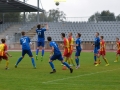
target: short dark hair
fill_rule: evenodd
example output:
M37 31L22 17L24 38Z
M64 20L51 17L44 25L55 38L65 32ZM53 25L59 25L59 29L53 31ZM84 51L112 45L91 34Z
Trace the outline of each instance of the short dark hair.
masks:
M105 36L101 36L102 40L104 37Z
M22 36L26 35L25 34L24 30L22 33L21 31Z
M99 32L95 32L98 34L99 36Z
M48 37L47 38L48 41L52 41L52 39L50 36Z
M6 39L1 39L1 42L4 43L5 43Z
M115 38L119 40L119 38L117 37Z
M80 38L81 36L81 34L79 33L77 33Z
M65 33L61 33L62 36L65 37Z
M37 28L40 29L41 27L40 23L39 25L38 23Z

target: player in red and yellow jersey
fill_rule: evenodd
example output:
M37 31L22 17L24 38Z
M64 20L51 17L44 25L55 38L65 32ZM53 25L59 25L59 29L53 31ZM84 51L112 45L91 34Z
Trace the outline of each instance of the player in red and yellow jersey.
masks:
M69 59L70 55L70 51L69 42L67 38L65 38L65 33L61 33L61 37L63 40L63 44L60 45L64 48L63 57L66 57L66 62L67 60L70 65L70 63Z
M105 41L103 40L104 36L101 36L100 39L100 49L99 50L97 63L95 66L98 66L100 63L100 56L102 56L102 57L106 63L105 67L106 66L109 66L109 64L106 58L105 59L106 51L106 47L105 49L106 45L105 47Z
M73 62L73 60L71 56L72 56L73 51L74 39L72 36L72 35L71 31L68 36L69 46L70 44L69 48L70 46L70 58L69 56L71 66L75 66Z
M8 69L9 61L7 56L13 57L12 56L8 54L7 49L7 45L5 43L5 39L1 39L2 44L0 44L0 61L1 63L2 59L6 60L6 69L5 67L6 71Z
M117 49L116 56L116 60L113 62L118 62L118 55L120 55L120 43L119 38L116 38L116 45Z

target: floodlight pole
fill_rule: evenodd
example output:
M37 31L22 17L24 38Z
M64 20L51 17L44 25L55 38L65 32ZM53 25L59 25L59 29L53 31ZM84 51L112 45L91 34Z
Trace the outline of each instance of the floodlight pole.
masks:
M37 16L37 22L39 23L40 22L39 19L40 19L39 12L39 0L37 0L38 9Z

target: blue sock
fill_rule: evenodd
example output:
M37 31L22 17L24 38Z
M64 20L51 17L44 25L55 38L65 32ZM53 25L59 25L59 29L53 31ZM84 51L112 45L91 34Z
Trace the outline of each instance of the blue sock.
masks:
M36 55L38 55L39 51L39 49L36 49Z
M70 67L68 63L64 62L63 63L66 67L70 69Z
M16 65L17 66L23 58L21 57L20 57L17 62Z
M55 69L54 66L55 65L51 62L49 62L50 65L52 69Z
M79 64L79 59L77 57L75 60L76 62L77 67Z
M96 56L94 56L94 61L96 61Z
M35 63L34 58L31 58L32 63L33 67L36 67Z
M42 56L44 56L44 50L42 50Z

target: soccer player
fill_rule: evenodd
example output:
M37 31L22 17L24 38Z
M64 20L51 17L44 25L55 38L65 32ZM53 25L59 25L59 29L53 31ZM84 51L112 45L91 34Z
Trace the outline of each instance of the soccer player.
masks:
M100 33L96 32L94 42L93 47L94 45L94 62L95 60L94 64L96 64L97 63L98 51L100 48L100 41L99 34Z
M100 62L100 56L102 56L102 57L106 63L105 67L106 66L109 66L109 64L106 58L105 57L106 53L105 46L105 42L103 38L105 37L103 36L101 36L100 39L100 48L98 56L97 64L94 66L98 66Z
M69 60L70 58L70 64L71 66L75 66L73 62L72 55L73 51L74 39L72 36L72 35L71 31L68 36L69 46L70 44L69 48L70 46L70 55Z
M60 44L60 46L62 46L64 48L63 57L66 57L66 60L64 61L68 62L69 66L70 65L69 56L70 58L70 53L69 42L67 38L65 38L65 33L61 33L61 37L63 40L63 44Z
M13 56L9 55L9 53L7 51L6 39L1 39L2 44L1 42L0 47L0 61L1 63L2 59L6 60L6 66L5 68L7 71L9 63L8 56L11 57Z
M38 36L37 44L36 55L36 60L38 60L38 54L41 46L42 48L41 62L43 60L44 52L45 36L44 33L47 29L48 31L48 24L45 24L46 28L44 28L39 24L37 27L37 28L36 32Z
M82 43L81 38L80 40L81 34L79 33L77 33L76 38L77 38L75 46L76 46L75 61L76 61L76 69L78 69L80 67L79 58L82 48L81 47L81 41Z
M116 45L117 49L116 56L116 60L113 62L118 62L118 54L120 57L120 42L118 36L116 39Z
M22 36L22 38L20 38L20 43L22 46L22 56L20 57L15 65L15 67L16 69L18 65L24 57L26 53L27 54L28 54L31 59L33 67L34 68L36 68L36 65L32 54L30 46L31 42L29 37L27 36L25 36L25 32L21 32Z
M51 37L47 37L47 39L50 43L50 46L52 49L50 53L50 58L49 63L53 71L49 73L51 74L56 72L56 70L54 66L53 61L57 59L61 61L61 63L65 65L65 66L69 68L71 74L73 71L73 69L65 62L64 61L61 53L59 49L57 44L53 41L52 42L52 38Z

